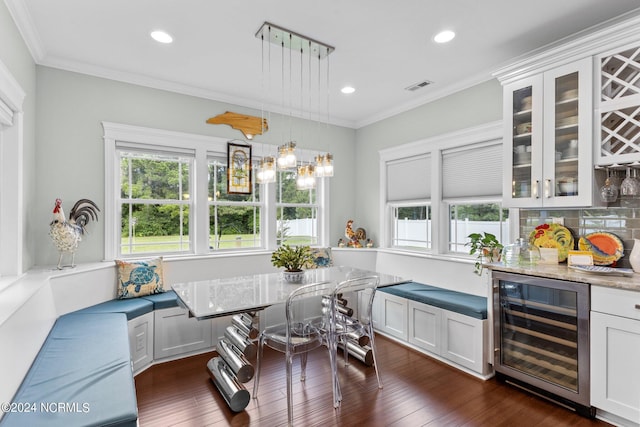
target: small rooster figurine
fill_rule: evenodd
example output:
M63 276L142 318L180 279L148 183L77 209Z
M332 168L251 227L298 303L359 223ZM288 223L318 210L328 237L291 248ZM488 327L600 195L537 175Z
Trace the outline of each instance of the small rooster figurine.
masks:
M352 227L354 221L350 219L346 224L345 233L345 237L349 238L348 245L350 247L359 248L363 247L360 241L366 239L366 232L363 228L359 228L354 231Z
M85 232L85 227L91 220L96 221L98 220L97 212L101 211L93 201L86 199L81 199L76 202L70 212L68 221L66 218L62 206L62 199L56 199L53 214L53 220L50 224L50 229L49 234L52 239L54 244L60 253L57 268L62 269L61 261L64 253L72 253L71 267L75 267L75 253L81 240L82 236Z

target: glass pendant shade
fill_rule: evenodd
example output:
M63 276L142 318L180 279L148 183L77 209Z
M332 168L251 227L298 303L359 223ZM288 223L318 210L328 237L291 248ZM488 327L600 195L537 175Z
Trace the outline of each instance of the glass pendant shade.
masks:
M333 157L330 153L326 153L324 157L324 163L323 161L324 167L323 166L324 171L324 175L322 176L328 177L332 177L333 175Z
M306 167L305 184L305 188L310 189L315 188L316 183L315 174L315 167L312 165L307 165Z
M305 168L304 166L300 166L297 168L296 187L299 190L304 190L306 181L305 175L306 173Z
M315 159L316 163L315 168L315 176L318 177L324 177L324 157L321 155L317 155Z
M275 182L276 178L276 163L275 158L267 155L261 163L262 179L262 183L271 183Z
M264 161L262 160L260 160L258 168L256 175L256 180L258 184L263 184L264 182Z

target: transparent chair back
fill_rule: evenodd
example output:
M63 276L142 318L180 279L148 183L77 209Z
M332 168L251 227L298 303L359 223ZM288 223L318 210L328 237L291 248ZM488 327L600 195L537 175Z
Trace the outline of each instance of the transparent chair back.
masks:
M253 392L253 399L257 397L264 345L285 354L286 366L288 420L289 425L293 425L293 397L292 372L293 356L301 354L301 381L305 381L306 371L307 353L323 345L326 339L326 332L317 326L318 317L323 315L321 300L323 295L331 295L336 286L331 282L321 282L302 286L292 291L285 303L285 314L286 320L285 324L267 328L261 333L258 339L258 350ZM331 367L334 366L333 353L329 351Z

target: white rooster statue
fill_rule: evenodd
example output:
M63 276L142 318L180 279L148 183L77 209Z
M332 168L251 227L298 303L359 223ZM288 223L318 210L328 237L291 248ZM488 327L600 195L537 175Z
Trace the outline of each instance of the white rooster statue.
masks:
M64 253L71 253L72 257L71 263L71 267L75 267L75 253L85 231L85 227L91 220L96 221L99 219L97 214L100 210L96 204L92 201L87 199L81 199L76 202L69 214L69 219L66 218L62 207L62 200L58 198L55 202L55 206L53 210L53 220L50 224L50 229L49 234L60 254L57 267L59 269L63 268L61 264Z

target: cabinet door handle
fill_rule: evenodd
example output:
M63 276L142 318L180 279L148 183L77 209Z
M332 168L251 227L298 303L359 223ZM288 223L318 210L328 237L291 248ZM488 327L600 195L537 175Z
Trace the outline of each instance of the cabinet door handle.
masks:
M535 199L538 199L540 196L540 181L538 180L536 180L533 187L533 195Z
M551 179L545 179L544 188L544 197L546 198L550 198L551 196Z
M639 309L640 311L640 304L635 304L635 309Z

